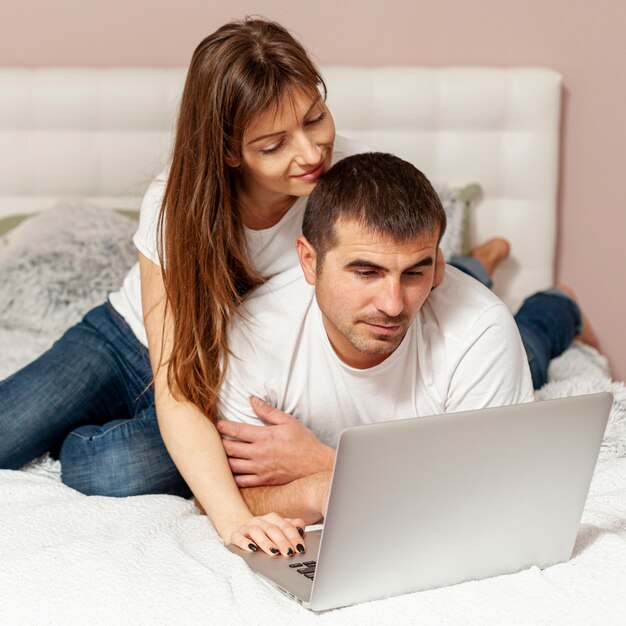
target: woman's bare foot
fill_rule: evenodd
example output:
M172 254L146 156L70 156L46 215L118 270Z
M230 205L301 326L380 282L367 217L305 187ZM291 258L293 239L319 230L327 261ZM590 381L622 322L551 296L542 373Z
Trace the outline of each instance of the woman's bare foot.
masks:
M469 256L474 258L481 262L489 276L492 277L498 265L508 257L510 253L510 244L505 238L493 238L479 246L473 248L468 252Z
M582 310L581 307L582 321L582 329L579 335L576 336L576 339L595 348L596 350L600 351L599 341L590 323L588 318ZM562 284L556 284L555 287L563 292L580 306L576 296L571 288Z

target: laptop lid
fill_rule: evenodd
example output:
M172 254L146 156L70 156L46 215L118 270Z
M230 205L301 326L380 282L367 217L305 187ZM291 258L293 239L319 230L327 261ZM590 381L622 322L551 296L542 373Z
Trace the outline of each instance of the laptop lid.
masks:
M349 428L340 439L309 608L319 610L516 571L535 565L541 568L570 559L612 402L610 392L430 417L387 422Z

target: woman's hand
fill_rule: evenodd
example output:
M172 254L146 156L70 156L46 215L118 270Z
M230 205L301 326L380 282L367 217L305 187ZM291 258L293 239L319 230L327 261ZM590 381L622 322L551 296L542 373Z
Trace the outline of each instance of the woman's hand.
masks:
M256 397L251 397L251 406L258 417L269 425L257 426L223 420L219 420L216 425L220 433L236 440L224 439L223 444L229 463L237 484L240 488L276 485L281 485L314 473L332 469L335 451L321 443L315 434L294 417L275 408Z
M265 515L251 518L246 524L234 531L231 535L229 543L249 552L261 550L269 555L276 556L280 554L288 557L304 553L306 549L303 538L305 524L303 520L284 518L276 513L270 513Z

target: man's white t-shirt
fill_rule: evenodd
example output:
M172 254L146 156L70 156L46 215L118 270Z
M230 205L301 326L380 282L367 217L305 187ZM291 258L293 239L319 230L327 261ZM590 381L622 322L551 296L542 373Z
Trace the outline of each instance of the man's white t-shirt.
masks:
M302 223L307 197L300 197L278 223L270 228L261 230L252 230L244 227L245 236L250 260L259 273L267 278L299 265L295 248L295 239L302 233ZM167 169L152 181L143 199L140 211L139 226L133 238L134 243L139 252L154 263L160 265L157 243L157 228L159 215L167 181ZM127 275L119 291L109 294L110 303L129 325L140 342L147 347L148 343L143 320L139 266L137 262ZM368 151L370 149L364 144L337 135L334 145L332 161L333 165L338 161L350 155Z
M419 416L424 416L533 401L534 397L528 362L516 325L507 307L491 292L477 281L448 265L442 284L430 294L397 349L383 363L365 370L355 369L342 362L333 350L323 325L323 319L311 286L306 283L300 268L294 268L256 289L245 302L248 320L236 319L229 334L229 346L232 351L220 396L219 413L224 419L262 425L250 407L250 396L254 395L296 417L329 446L336 447L341 431L349 426Z

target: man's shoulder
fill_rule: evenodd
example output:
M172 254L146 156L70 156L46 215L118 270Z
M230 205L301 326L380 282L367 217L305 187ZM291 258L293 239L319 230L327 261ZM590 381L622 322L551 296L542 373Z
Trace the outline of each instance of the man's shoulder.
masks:
M506 305L491 291L474 278L447 264L444 281L430 295L424 308L426 317L433 317L445 333L465 332L471 327L483 320L502 317L511 319L511 314Z
M431 295L424 306L421 321L422 336L432 359L422 359L427 365L436 362L439 366L433 369L438 381L434 386L447 412L474 409L528 401L533 397L528 364L517 326L509 309L497 296L476 280L453 267L447 266L445 280Z

